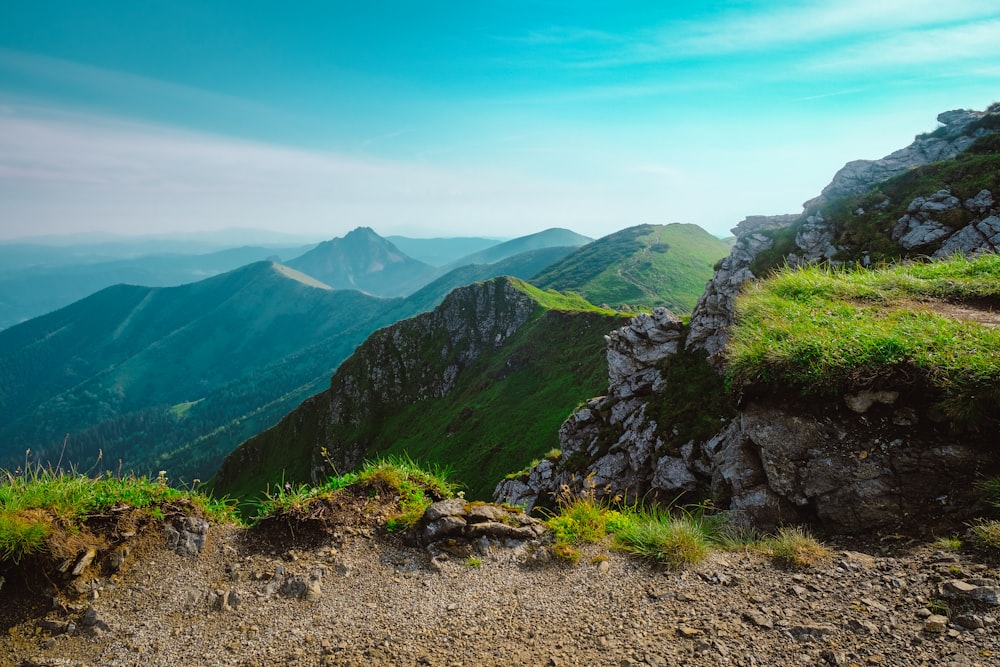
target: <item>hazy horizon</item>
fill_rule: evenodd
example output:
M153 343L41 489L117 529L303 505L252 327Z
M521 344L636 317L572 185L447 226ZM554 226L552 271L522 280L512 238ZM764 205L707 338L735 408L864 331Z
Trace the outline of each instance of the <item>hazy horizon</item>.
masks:
M138 4L114 0L97 4L42 0L4 7L0 18L0 240L79 233L184 234L234 228L272 230L314 240L342 236L357 226L370 226L381 235L420 238L462 236L515 237L557 226L596 238L636 224L693 223L722 238L746 215L797 213L848 160L880 158L936 127L936 114L955 108L983 109L1000 97L1000 7L989 1L827 2L569 3L483 2L441 6L301 2L289 7L249 2Z

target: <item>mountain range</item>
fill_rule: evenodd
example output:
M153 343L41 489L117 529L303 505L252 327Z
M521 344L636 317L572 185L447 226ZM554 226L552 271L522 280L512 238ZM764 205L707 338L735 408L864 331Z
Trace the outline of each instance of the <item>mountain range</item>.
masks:
M433 308L455 287L505 274L527 279L555 261L576 251L572 246L544 247L545 243L578 243L584 238L562 230L551 230L507 244L484 259L503 258L491 264L462 265L447 272L408 298L383 298L353 290L334 289L313 276L273 261L258 262L200 281L174 287L112 286L65 307L0 332L0 443L0 465L13 467L26 460L144 472L169 469L174 477L205 479L236 445L279 420L304 398L321 390L340 363L374 330ZM402 252L370 230L362 228L299 256L317 258L322 252L343 253L348 247L361 256L340 273L374 284L379 273L371 268ZM429 266L404 258L399 266ZM591 244L600 249L607 241L599 240ZM711 272L708 260L701 271Z

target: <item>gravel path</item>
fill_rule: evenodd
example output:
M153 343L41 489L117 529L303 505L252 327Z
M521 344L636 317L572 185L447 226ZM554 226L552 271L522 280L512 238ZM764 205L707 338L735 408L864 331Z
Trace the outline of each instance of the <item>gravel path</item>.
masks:
M663 571L595 545L575 566L541 561L531 547L499 548L431 560L427 552L366 528L345 528L321 544L290 551L241 528L212 526L201 554L185 557L167 549L162 539L131 554L118 573L102 575L62 590L58 609L20 619L0 636L0 664L49 666L160 665L833 665L992 665L1000 663L997 599L986 599L997 570L966 555L937 551L929 544L871 550L871 555L841 547L827 563L802 573L783 570L756 553L718 552L701 564L677 571ZM24 592L9 584L0 594L5 604ZM952 616L940 628L931 613L946 611Z

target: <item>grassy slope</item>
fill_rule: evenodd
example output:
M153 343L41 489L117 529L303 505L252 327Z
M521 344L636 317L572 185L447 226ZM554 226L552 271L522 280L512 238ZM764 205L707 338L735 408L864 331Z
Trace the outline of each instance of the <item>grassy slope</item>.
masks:
M604 334L625 322L625 316L596 308L579 297L551 293L517 281L511 281L538 303L535 314L498 351L483 356L459 374L455 389L445 398L416 399L409 388L402 393L410 397L399 403L369 405L359 427L327 426L325 393L311 398L268 432L243 445L231 458L248 457L229 465L216 484L216 492L249 499L285 481L307 481L312 452L324 436L337 443L362 443L369 458L384 454L406 455L422 463L446 467L467 485L470 497L488 497L497 481L558 445L557 433L560 424L580 400L600 392L607 383ZM422 351L432 355L422 367L435 368L441 344L427 343ZM368 348L364 346L342 366L345 372L364 362L356 356ZM418 387L422 378L409 378Z
M960 258L931 263L914 263L876 270L832 270L817 266L780 272L749 287L737 303L737 320L728 350L728 378L735 389L781 391L793 388L804 394L835 394L868 387L912 385L929 390L952 421L975 426L995 420L1000 408L1000 332L996 328L940 316L930 307L935 301L991 308L1000 304L1000 255L986 255L973 261Z
M540 313L507 344L505 354L486 357L467 370L450 396L440 399L432 399L403 407L384 416L379 434L372 438L373 450L406 455L421 460L447 466L468 485L469 497L489 498L496 483L506 474L519 469L558 446L558 428L581 399L599 393L607 383L603 335L622 322L608 316L592 313L550 310Z
M537 275L531 282L542 287L578 292L590 301L619 307L625 305L646 309L663 305L677 312L690 312L711 276L714 264L728 253L730 245L709 234L696 225L671 224L667 225L640 225L610 235L585 246Z
M382 321L379 315L393 304L352 292L334 292L305 285L262 263L194 284L171 288L114 287L51 314L0 333L0 437L0 457L13 464L30 448L44 460L56 461L65 433L70 433L68 460L88 469L102 448L105 465L114 468L121 457L127 469L154 471L166 465L173 476L205 476L233 446L280 416L327 380L334 365Z

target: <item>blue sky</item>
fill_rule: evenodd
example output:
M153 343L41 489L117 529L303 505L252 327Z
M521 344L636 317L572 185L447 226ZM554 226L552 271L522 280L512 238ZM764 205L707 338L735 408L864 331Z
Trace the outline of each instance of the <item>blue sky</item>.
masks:
M0 5L0 238L81 232L154 233L252 227L329 238L366 224L383 234L515 236L559 225L596 237L639 223L693 222L720 236L747 215L798 212L849 159L881 157L935 127L936 113L953 108L983 108L1000 98L1000 6L993 0L846 0L839 2L519 2L238 2L34 0Z

